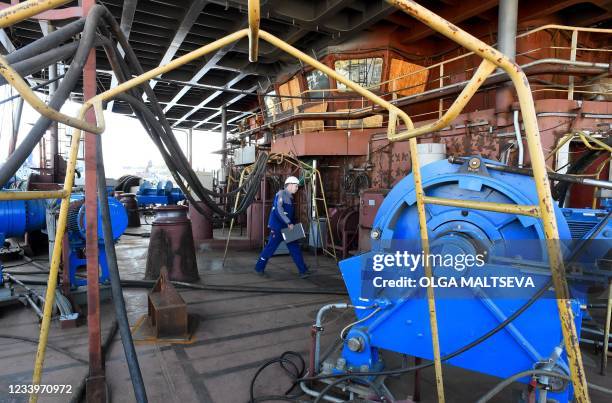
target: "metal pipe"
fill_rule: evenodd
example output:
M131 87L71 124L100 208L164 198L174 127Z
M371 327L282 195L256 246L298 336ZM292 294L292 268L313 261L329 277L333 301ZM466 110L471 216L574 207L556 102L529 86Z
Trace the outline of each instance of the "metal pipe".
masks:
M427 220L425 212L425 193L423 189L417 143L416 137L413 137L409 139L410 154L412 165L412 172L414 180L416 200L422 249L426 257L430 252L428 234ZM435 293L432 285L433 281L429 281L427 289L428 309L431 333L432 335L432 344L438 402L443 403L445 401L441 360L435 300ZM427 260L424 266L426 278L433 279L432 267Z
M518 154L518 167L521 168L523 167L524 153L523 140L522 142L521 130L519 122L519 111L515 109L514 114L514 126L517 144Z
M18 72L13 69L6 61L4 57L0 55L0 73L6 80L13 87L19 92L23 99L39 113L50 120L57 121L71 127L87 130L93 133L98 134L102 133L104 128L103 123L99 125L89 123L64 114L60 112L52 106L46 104L35 95L31 90L28 84L21 77ZM96 112L96 117L100 114Z
M189 164L192 168L193 166L193 130L194 129L190 128L188 129L187 138L188 158Z
M318 372L320 364L320 341L321 333L323 330L323 320L325 315L329 310L336 309L346 309L350 306L346 303L334 303L325 305L319 309L316 317L315 326L316 331L314 361L314 369L315 373L310 374L310 376L314 376L316 372Z
M50 130L51 143L50 146L51 161L52 177L54 182L57 181L59 174L59 170L56 164L56 159L58 158L59 150L59 143L58 122L55 121L51 123ZM58 74L57 69L57 63L54 62L49 66L48 75L49 80L53 82L48 87L49 98L52 98L57 89L57 81L55 80ZM55 29L53 25L49 22L48 25L48 33L52 33Z
M9 145L8 156L12 155L16 147L22 115L24 101L22 97L18 99L16 107L12 110L12 132L11 139Z
M451 199L435 197L424 196L424 200L426 204L430 204L455 207L489 211L521 215L535 217L540 217L539 208L536 206L501 203L485 202L478 202L470 200Z
M0 28L4 28L34 16L38 14L53 8L69 3L72 0L28 0L9 7L0 11Z
M566 174L562 174L554 172L548 172L547 174L550 180L567 182L580 184L588 186L597 187L607 189L612 189L612 181L608 181L588 178L587 177L577 176ZM488 163L484 163L487 169L498 171L519 174L529 176L533 176L533 171L528 168L520 168ZM448 158L449 162L456 164L463 164L469 160L469 158L452 156Z
M299 382L301 389L307 394L313 397L319 397L320 393L306 386L305 382L301 381L303 382ZM333 397L326 394L320 398L333 403L343 403L346 401L345 400Z
M518 10L518 0L500 0L499 4L498 19L498 50L507 56L509 60L514 61L516 53L516 41ZM495 97L496 101L497 121L497 126L505 126L508 122L508 113L514 100L512 87L507 85L502 85L496 92Z
M257 62L259 46L258 45L259 36L260 18L260 4L259 0L248 0L248 12L249 34L248 36L249 40L249 62Z
M32 385L39 385L41 380L43 367L49 332L57 282L60 262L61 258L62 242L56 241L54 244L50 268L45 297L45 302L43 311L43 315L33 374ZM56 240L63 239L66 232L66 226L68 215L68 210L70 202L69 197L74 181L74 176L81 135L81 130L76 130L73 134L63 191L67 194L62 199L56 232ZM29 403L37 403L37 394L34 393L30 395ZM79 118L83 118L86 110L84 107L79 113ZM0 195L4 195L3 191Z
M221 144L222 154L221 161L221 165L222 169L225 169L227 162L227 150L226 152L227 146L227 114L226 105L221 106L221 139L222 137Z
M106 181L102 148L102 143L101 136L96 136L97 154L97 178L98 200L99 200L104 238L104 245L108 266L114 307L128 368L134 391L136 401L140 403L145 403L148 401L136 351L134 345L127 315L117 260L111 225L110 212L106 188Z
M47 199L54 199L65 198L68 193L64 188L64 190L50 191L4 191L0 192L0 201L5 200L24 200Z

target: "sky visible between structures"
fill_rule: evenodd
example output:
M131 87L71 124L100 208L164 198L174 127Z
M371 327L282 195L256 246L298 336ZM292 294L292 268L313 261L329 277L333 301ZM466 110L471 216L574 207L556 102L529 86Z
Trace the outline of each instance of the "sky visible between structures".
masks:
M128 174L135 174L151 163L154 167L165 166L161 155L137 119L110 112L105 112L106 130L102 135L102 139L106 174L107 178L116 178ZM210 171L220 169L221 155L211 153L221 149L221 133L199 131L193 130L193 169ZM17 106L17 99L0 105L0 165L7 159L8 147L12 131L12 110ZM25 103L19 133L19 141L25 137L40 115ZM72 101L68 101L61 110L65 114L76 116L81 105ZM186 130L175 130L175 135L185 154L187 146L187 137ZM64 152L69 140L65 133L70 134L73 129L69 128L65 131L60 128L60 153ZM0 101L5 99L16 93L10 86L4 85L0 90ZM38 146L29 158L29 163L37 167L39 159ZM38 94L42 99L46 101L46 95Z

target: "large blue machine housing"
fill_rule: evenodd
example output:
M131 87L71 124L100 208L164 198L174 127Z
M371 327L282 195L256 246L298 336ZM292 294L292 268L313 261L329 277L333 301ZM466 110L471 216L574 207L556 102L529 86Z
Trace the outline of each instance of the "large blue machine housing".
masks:
M11 200L9 201L0 201L0 247L4 244L6 238L15 237L21 237L27 232L44 229L46 225L45 217L46 207L44 200Z
M434 279L482 277L484 273L493 273L497 276L528 276L535 286L515 289L482 286L449 288L442 286L435 289L440 349L443 357L460 349L493 329L525 304L550 278L542 224L538 218L479 210L427 204L426 213L431 253L458 255L480 254L486 256L486 264L478 269L449 269L433 265ZM412 271L393 267L378 271L372 269L376 255L392 255L401 250L417 255L422 251L413 176L409 175L398 183L387 195L376 216L372 232L372 248L370 252L341 261L339 265L345 283L358 320L346 334L342 352L343 368L335 368L333 372L379 371L384 366L378 349L382 349L432 360L433 356L426 287L375 287L373 280L377 277L389 280L418 279L424 275L422 266ZM544 362L564 345L554 291L550 289L524 312L503 329L483 342L446 362L452 365L503 378L531 369ZM443 160L421 167L423 187L427 196L473 201L533 205L539 205L535 185L531 177L487 169L485 164L499 164L493 161L479 160L480 168L475 170ZM571 278L571 305L579 332L583 313L580 307L588 290L607 281L607 276L597 269L597 258L609 253L612 231L598 231L598 225L609 225L608 212L602 210L561 209L555 206L561 246L566 259L580 240L595 233L598 241L581 254L590 258L581 274ZM547 396L563 402L569 401L572 395L571 384ZM564 353L556 363L555 370L569 373Z
M85 199L84 194L72 194L69 209L67 227L70 251L69 262L69 271L71 286L82 286L87 284L86 280L77 276L78 269L86 266L87 262L85 255L86 240ZM113 238L110 242L116 242L125 231L128 225L127 213L124 206L114 197L108 197L112 232ZM105 283L109 282L109 274L107 260L104 245L106 241L103 234L102 217L98 208L98 246L99 250L98 254L100 269L100 283Z

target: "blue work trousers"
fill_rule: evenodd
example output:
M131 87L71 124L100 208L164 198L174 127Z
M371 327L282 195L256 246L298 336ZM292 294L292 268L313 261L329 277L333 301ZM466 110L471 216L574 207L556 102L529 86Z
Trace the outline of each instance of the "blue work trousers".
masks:
M255 269L258 272L263 272L270 257L272 257L274 253L283 240L280 232L271 231L269 239L258 260ZM307 270L298 241L294 241L286 244L292 258L298 269L299 273L303 273Z

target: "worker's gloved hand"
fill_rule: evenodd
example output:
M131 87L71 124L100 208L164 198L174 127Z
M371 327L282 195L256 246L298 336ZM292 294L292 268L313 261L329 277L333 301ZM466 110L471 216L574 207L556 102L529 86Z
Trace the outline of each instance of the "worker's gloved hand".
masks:
M290 230L292 230L294 226L293 224L288 224L289 231Z

